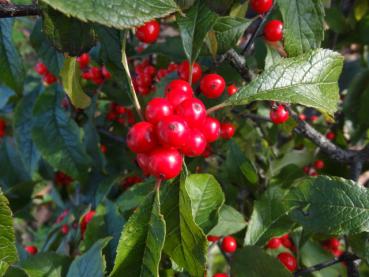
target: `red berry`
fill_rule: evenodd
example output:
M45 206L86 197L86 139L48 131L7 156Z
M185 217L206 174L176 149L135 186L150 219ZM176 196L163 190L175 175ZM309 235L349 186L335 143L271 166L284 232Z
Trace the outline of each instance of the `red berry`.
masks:
M238 89L235 85L231 84L233 85L228 86L227 91L229 96L231 96L235 94L236 92L237 94Z
M103 76L100 68L95 66L90 68L91 79L97 80L99 79L103 79Z
M100 150L104 155L107 151L107 149L106 145L101 144L100 146Z
M275 111L274 109L270 111L270 117L271 121L275 124L281 124L287 121L289 117L289 113L285 108L283 105L279 105Z
M138 155L137 153L136 160L138 165L141 169L143 172L143 173L145 176L150 175L149 166L149 156L148 154L140 153Z
M64 224L61 228L60 230L62 234L67 235L69 232L69 226L66 224Z
M69 176L60 171L59 171L55 173L54 180L56 184L62 186L66 186L70 185L73 181L73 179Z
M189 95L193 96L193 91L191 85L186 81L178 79L171 81L166 87L165 89L165 93L166 95L172 91L173 90L179 90L189 94Z
M53 74L48 72L49 73L47 73L43 76L43 80L46 85L50 85L56 82L57 80L57 79Z
M310 169L310 167L308 166L304 166L303 169L304 173L307 174L309 173Z
M167 68L169 72L172 72L177 71L178 67L178 65L174 63L170 63L168 66L168 68Z
M90 211L86 213L82 218L80 224L81 233L82 235L82 239L84 236L84 234L86 230L88 223L92 220L96 213L95 211Z
M275 42L278 41L282 40L283 36L283 24L281 21L277 20L271 20L265 25L264 30L264 36L267 41Z
M272 238L272 240L271 238L267 244L267 248L272 249L276 249L280 247L282 243L281 242L280 238Z
M205 150L207 145L207 142L205 137L201 131L195 129L193 130L189 130L188 133L186 142L183 147L182 151L185 156L192 157L200 156Z
M179 105L184 101L193 97L193 95L192 91L186 91L179 89L172 89L174 90L170 90L167 94L166 92L166 97L171 104L172 104L173 108L175 108Z
M220 136L224 139L228 140L232 138L234 136L235 132L235 126L231 123L222 123L220 127Z
M104 65L103 67L102 65L101 72L102 74L105 79L109 79L111 78L111 74Z
M282 236L280 239L283 246L290 249L293 247L293 243L289 237L287 233L286 235Z
M82 76L83 79L88 80L92 79L92 76L90 71L85 71L87 72L83 72L81 76Z
M314 115L310 117L310 120L313 122L317 121L319 118L319 116L315 115Z
M326 134L326 138L329 140L334 140L336 136L335 133L331 132L329 132Z
M214 142L215 141L219 138L220 134L220 124L218 120L212 117L207 117L204 122L203 126L202 126L201 130L205 136L206 139L208 143Z
M136 36L141 42L148 43L152 43L156 41L159 35L160 31L160 24L156 20L152 20L152 21L147 22L143 25L137 28L136 32Z
M38 251L37 247L32 245L33 246L27 246L24 248L27 253L31 255L35 255L39 252Z
M162 119L173 114L173 110L172 106L169 101L165 98L154 98L147 104L145 112L145 117L147 121L153 124L155 124Z
M297 266L297 262L294 256L291 254L287 252L282 252L284 253L280 253L277 257L280 261L288 270L292 272L296 270Z
M324 168L325 166L325 164L323 160L316 160L314 163L314 165L315 169L319 170Z
M323 242L323 245L329 250L335 250L339 248L341 244L339 240L336 238L331 238Z
M300 113L299 118L301 121L305 121L307 118L305 114L301 114Z
M229 275L225 273L217 273L212 276L214 277L229 277Z
M0 118L0 129L5 129L6 127L6 121L5 120Z
M189 130L187 122L181 117L176 115L173 115L166 117L159 121L156 127L156 133L158 138L160 142L163 146L170 146L178 148L182 147L186 142L188 134L188 130Z
M222 76L221 76L217 74L206 74L200 83L200 88L202 92L206 97L211 98L217 98L222 95L223 92L225 88L225 82Z
M127 145L130 149L133 152L138 153L142 153L150 151L156 147L157 143L155 135L155 131L154 127L151 123L144 121L137 123L130 128L127 135Z
M225 238L224 236L221 246L223 251L227 253L232 253L236 251L237 247L237 243L234 237L230 236L226 236Z
M184 61L178 66L178 74L181 79L187 81L189 81L190 73L189 74L190 69L190 65L188 61L188 60ZM192 72L192 83L195 83L200 80L200 79L202 75L202 71L201 67L198 63L194 63L193 65Z
M196 98L192 98L184 101L179 105L177 106L175 111L177 115L178 115L187 121L188 125L193 128L201 128L202 125L205 119L207 114L206 112L206 108L201 100Z
M176 149L172 148L160 148L153 150L149 157L149 169L150 173L156 177L156 178L165 180L173 178L179 175L181 171L182 167L182 157L180 153Z
M313 168L310 168L308 175L313 177L318 176L318 175L317 171Z
M342 255L343 253L344 252L340 249L332 249L331 252L333 256L338 257Z
M269 11L273 4L273 0L251 0L251 6L254 11L259 14L261 14L265 13Z
M125 113L126 112L126 108L123 106L119 105L115 105L114 108L115 113L121 115Z
M219 240L220 238L221 237L217 236L208 235L207 238L208 241L211 242L215 242Z
M37 63L34 69L35 69L36 72L40 75L45 75L48 71L48 69L44 63Z
M90 57L88 53L83 53L82 55L77 58L77 62L79 63L81 69L85 68L89 65L90 61Z
M106 115L106 119L109 121L112 121L116 119L117 117L117 113L116 115L115 111L111 111Z

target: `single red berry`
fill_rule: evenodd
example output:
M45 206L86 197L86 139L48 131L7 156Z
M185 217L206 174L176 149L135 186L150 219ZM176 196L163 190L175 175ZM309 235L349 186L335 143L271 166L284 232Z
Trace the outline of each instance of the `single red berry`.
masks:
M106 145L102 144L100 146L100 150L104 155L107 151L107 149Z
M105 79L109 79L111 78L111 74L104 65L103 67L102 65L101 72L102 74Z
M334 140L336 136L335 133L331 132L329 132L326 134L326 138L329 140Z
M271 8L273 4L273 0L251 0L251 6L254 11L259 14L262 14L268 12Z
M212 117L207 117L204 122L203 126L202 126L201 130L205 136L208 143L214 142L215 141L219 138L220 134L220 124L218 120Z
M73 181L73 179L69 176L60 171L59 171L55 173L54 180L56 184L62 186L66 186L70 185Z
M170 63L167 68L169 72L173 72L178 70L178 65L174 63Z
M155 133L155 129L154 127L151 123L144 121L137 123L130 128L127 135L127 145L130 149L133 152L138 153L142 153L150 151L156 147L157 143Z
M270 117L271 121L275 124L281 124L287 121L289 117L289 113L285 108L283 105L279 105L276 110L272 109L270 112Z
M121 115L125 113L126 112L126 108L124 106L120 105L116 105L118 104L114 105L114 109L115 113Z
M189 74L190 69L190 65L188 61L188 60L184 61L178 66L178 74L181 79L187 81L189 81L190 73ZM195 83L200 80L202 75L202 71L201 67L198 63L194 63L192 69L192 83Z
M320 117L316 115L312 115L310 118L310 119L313 123L317 121L319 118Z
M148 66L144 67L143 72L143 74L148 74L146 75L154 76L156 73L156 68L152 65L146 65Z
M47 73L43 76L43 80L46 85L51 85L57 81L57 79L53 74L48 72L49 73Z
M283 36L283 22L282 22L278 20L271 20L265 25L264 30L264 36L267 41L275 42L278 41L282 40Z
M182 148L182 151L185 156L192 157L200 156L205 150L207 145L207 143L206 139L204 135L201 131L194 129L190 129L188 132L187 138L186 142Z
M109 121L114 121L117 117L117 113L116 115L115 111L111 111L106 115L106 119Z
M216 242L221 238L218 236L208 235L207 238L208 241L211 242Z
M138 153L140 154L137 154L136 159L138 165L141 169L142 170L144 175L146 176L150 175L149 166L149 154L142 153Z
M318 175L317 171L313 168L310 168L308 175L314 177L318 176Z
M282 243L281 242L280 238L273 238L269 240L267 244L267 248L272 249L276 249L280 247Z
M173 114L173 109L171 103L165 98L153 98L147 105L145 111L145 117L147 121L153 124L155 124L161 120L162 119Z
M291 249L293 247L293 243L289 237L289 235L287 234L283 236L280 239L281 242L283 246L289 249Z
M62 234L67 235L69 232L69 226L66 224L64 224L61 228L60 230Z
M34 69L35 69L36 72L40 75L46 75L44 74L48 73L48 69L44 63L37 63Z
M179 105L176 107L175 111L177 115L178 115L187 121L188 125L193 128L201 128L201 127L205 120L207 115L205 106L201 100L196 98L192 98L184 101Z
M166 148L158 148L152 151L149 157L149 169L150 173L156 177L156 178L165 180L173 178L179 175L181 171L182 167L182 161L183 159L180 153L174 148L170 148L164 147Z
M87 67L89 65L90 61L90 57L88 53L83 53L82 55L77 58L77 62L79 63L81 69L83 69Z
M234 237L230 236L227 236L223 238L221 246L223 251L227 253L232 253L236 251L237 247L237 243Z
M208 74L203 77L203 78L200 83L200 87L201 91L206 97L211 98L217 98L221 96L225 88L225 82L223 78L223 77L217 74Z
M220 136L224 139L228 140L232 138L234 136L235 132L235 126L231 123L222 123L220 127Z
M174 108L175 108L179 105L186 100L190 99L194 96L193 95L192 91L186 91L176 88L178 89L173 89L166 93L166 97L173 107Z
M304 166L303 169L304 173L307 174L309 173L310 169L310 167L308 166Z
M299 114L299 118L301 121L305 121L307 118L305 114Z
M335 250L339 248L341 244L339 240L336 238L331 238L323 242L323 245L329 250Z
M229 275L225 273L217 273L212 276L214 277L229 277Z
M92 79L92 76L90 71L85 71L87 72L83 72L81 76L83 79L88 80Z
M315 169L320 170L324 168L325 166L325 164L323 160L316 160L314 163L314 165Z
M280 261L288 270L292 272L296 270L297 266L297 262L294 256L291 254L287 252L282 252L284 253L280 253L277 257Z
M340 249L332 249L331 252L333 256L338 257L340 256L345 252Z
M231 96L235 94L236 92L237 94L238 88L234 85L232 84L228 86L227 91L229 96Z
M33 246L27 246L24 248L27 253L31 255L36 255L38 253L38 249L37 247L32 245Z
M189 94L189 95L193 96L193 91L191 85L186 81L179 79L177 79L172 81L166 86L165 91L165 93L166 95L172 91L173 90L179 90Z
M136 36L139 41L146 43L152 43L156 41L160 33L160 24L156 20L152 20L152 21L147 22L143 25L137 28L136 32Z
M156 133L160 143L164 146L170 146L178 148L182 147L186 142L188 134L188 130L189 130L187 122L181 117L176 115L172 115L167 117L166 117L159 121L156 127Z

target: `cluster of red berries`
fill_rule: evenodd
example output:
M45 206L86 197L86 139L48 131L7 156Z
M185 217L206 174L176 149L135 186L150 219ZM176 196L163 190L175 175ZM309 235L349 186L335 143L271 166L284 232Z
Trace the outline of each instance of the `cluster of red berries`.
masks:
M62 186L69 186L73 181L72 177L71 177L60 171L59 171L55 173L54 177L54 181L57 185Z
M323 241L323 248L330 252L333 256L338 257L342 255L343 253L343 251L341 249L341 242L336 238L330 238L330 239Z
M203 154L208 144L214 142L221 136L226 139L230 139L234 135L235 127L229 123L221 125L218 120L207 115L206 108L201 100L195 97L191 85L187 82L183 80L174 80L165 88L165 98L154 98L147 104L145 112L145 121L140 122L131 127L127 136L127 146L135 153L137 153L137 163L143 171L145 175L151 175L161 179L170 179L178 176L182 168L182 154L189 157L196 157ZM200 85L204 94L209 96L218 95L220 90L224 90L224 81L222 77L216 74L210 74L205 76ZM222 78L222 84L213 81ZM216 78L209 78L208 75L216 75Z
M0 118L0 138L4 137L6 134L6 122L5 120Z
M279 105L277 106L272 108L270 112L270 120L275 124L281 124L285 122L289 119L289 113L283 105ZM273 106L275 105L273 104L272 104Z
M294 244L290 238L288 234L286 234L280 237L276 237L269 240L266 246L269 249L277 249L283 246L288 249L290 249L294 253L296 249ZM292 272L296 270L297 266L297 262L296 259L291 253L287 252L281 252L277 257L280 261L288 270Z
M226 253L231 253L235 252L237 248L237 244L236 239L232 236L226 236L223 238L216 236L209 235L208 237L207 235L207 240L214 243L219 241L220 240L221 240L221 244L220 245L222 250Z
M96 66L90 66L90 57L88 53L83 53L81 56L77 57L77 61L79 64L81 71L82 69L81 77L86 80L90 81L96 85L100 85L104 83L104 81L111 78L111 73L107 70L105 66L100 67Z
M87 228L87 226L91 220L92 220L96 213L96 212L92 210L88 212L82 217L82 218L80 222L80 227L82 240L84 237L84 235Z
M322 170L325 166L325 164L323 160L316 160L312 166L305 166L303 169L304 172L310 176L318 176L318 174L317 170Z
M107 112L106 119L109 121L114 121L120 124L131 124L135 123L135 117L131 109L128 108L123 106L116 103L111 103L109 107L108 114Z
M43 78L42 78L45 85L50 85L54 84L57 80L57 78L50 72L45 64L40 62L41 63L37 63L34 69L35 69L36 73L37 73L41 76L43 76Z

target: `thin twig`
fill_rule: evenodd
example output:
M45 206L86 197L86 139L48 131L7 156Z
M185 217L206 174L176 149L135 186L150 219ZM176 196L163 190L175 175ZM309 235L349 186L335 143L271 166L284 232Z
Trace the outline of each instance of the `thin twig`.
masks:
M0 18L18 17L25 16L37 16L41 15L41 9L36 5L24 5L4 4L0 4Z
M112 140L113 141L120 143L126 144L124 143L126 143L124 138L119 136L117 136L106 130L101 128L99 128L98 131L99 133Z

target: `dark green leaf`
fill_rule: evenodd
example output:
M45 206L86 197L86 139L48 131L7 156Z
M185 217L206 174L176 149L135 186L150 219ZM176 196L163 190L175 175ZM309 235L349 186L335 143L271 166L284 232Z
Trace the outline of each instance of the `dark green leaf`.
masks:
M359 234L353 235L348 237L348 241L350 246L353 250L353 252L363 259L368 263L369 261L369 234L368 232L364 232Z
M209 233L210 235L221 236L225 236L233 234L238 232L245 228L247 224L242 214L232 207L227 205L223 205L220 210L219 212L219 216L218 223Z
M197 0L175 0L178 5L179 5L181 9L187 9L191 7L195 2Z
M9 98L14 95L14 92L12 90L5 86L1 86L0 84L0 110L4 108L8 102Z

